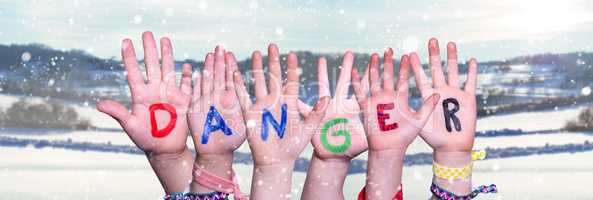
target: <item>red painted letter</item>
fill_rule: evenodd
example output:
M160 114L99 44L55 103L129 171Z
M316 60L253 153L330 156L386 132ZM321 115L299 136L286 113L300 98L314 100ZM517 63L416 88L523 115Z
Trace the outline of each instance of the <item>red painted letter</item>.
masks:
M398 128L398 123L386 124L386 119L387 121L390 117L389 114L385 113L384 114L384 110L390 110L394 108L394 104L392 103L388 103L390 104L377 104L377 115L379 126L381 131L387 131L392 130Z
M177 115L175 107L170 104L164 103L154 103L156 104L152 104L149 108L150 115L151 129L151 133L153 137L161 138L167 136L173 129L176 123L177 117ZM155 114L156 109L157 110L163 110L167 111L170 115L170 120L166 127L162 129L158 130Z

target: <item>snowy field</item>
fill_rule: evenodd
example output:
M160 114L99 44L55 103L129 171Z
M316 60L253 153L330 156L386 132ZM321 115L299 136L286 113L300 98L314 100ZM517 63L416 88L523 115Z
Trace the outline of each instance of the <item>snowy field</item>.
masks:
M4 158L0 165L0 191L3 195L2 199L157 199L162 193L159 183L153 174L144 156L124 154L92 152L82 152L59 149L11 148L1 147L0 157ZM593 176L593 152L572 154L561 154L488 160L477 163L475 167L474 185L496 183L501 191L498 195L484 195L477 199L591 199L593 192L588 186ZM582 107L556 110L499 115L478 119L478 130L521 129L527 131L558 129L568 120L575 118ZM105 143L133 145L125 133L117 131L74 131L27 129L0 129L0 135L21 138L53 140L69 140L83 142ZM554 134L483 138L476 138L476 149L488 147L513 147L541 146L548 144L582 143L586 140L593 141L593 134L560 132ZM403 180L406 199L427 199L432 172L429 165L405 167ZM111 118L97 111L93 107L73 105L80 114L101 128L120 128L118 124ZM355 174L347 177L344 192L348 200L354 198L364 184L365 174ZM252 165L236 164L235 168L243 191L249 191ZM295 172L293 180L293 199L298 199L306 173ZM408 154L432 151L421 139L417 139L408 150ZM0 99L6 105L19 99L15 96L0 95ZM313 149L309 146L300 156L309 159ZM249 152L249 146L245 143L238 151ZM366 159L366 152L356 158ZM193 148L190 138L188 145Z
M53 149L15 148L1 148L0 157L5 158L0 164L0 177L2 184L0 192L6 200L29 199L132 199L156 199L163 193L144 156L122 154L91 152L81 152ZM483 195L476 199L543 199L586 200L593 196L593 191L589 187L593 172L593 152L586 153L547 155L482 161L476 164L473 182L477 184L497 183L501 193L495 195ZM405 167L403 178L405 199L426 199L431 178L430 165ZM358 174L347 177L344 190L347 199L354 199L364 183L364 174ZM233 167L238 175L242 190L249 191L252 166L239 164ZM298 199L306 173L295 172L293 179L293 199Z

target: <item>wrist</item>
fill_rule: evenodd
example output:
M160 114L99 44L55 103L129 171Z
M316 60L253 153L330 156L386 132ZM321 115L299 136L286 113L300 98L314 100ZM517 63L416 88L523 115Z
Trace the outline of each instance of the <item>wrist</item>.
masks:
M398 188L401 184L401 180L403 169L403 164L405 155L405 151L400 149L392 149L388 150L382 150L378 151L372 150L369 153L366 186L366 199L384 199L391 198L398 192Z
M318 155L316 152L314 152L311 159L311 163L313 163L315 161L317 163L325 165L323 166L328 166L334 168L348 168L351 159L345 157L343 158L323 158L319 156Z
M434 151L433 153L433 157L434 161L442 165L455 168L464 167L470 164L471 164L471 151Z
M233 153L229 154L211 154L197 155L193 165L194 169L199 168L211 174L226 180L232 180L232 169ZM213 190L201 185L194 179L192 179L191 188L191 192L197 192L201 193L206 192L212 192Z
M191 165L193 157L191 152L186 148L182 151L173 153L151 153L146 155L149 162L161 184L166 193L181 192L185 190L191 181L191 173L192 165Z
M166 163L178 161L187 161L187 157L190 156L191 158L191 153L187 147L184 148L184 149L178 152L164 153L156 153L154 152L146 153L147 158L151 164Z
M321 158L315 153L313 153L303 189L301 199L309 200L310 199L344 199L343 191L343 187L346 177L348 174L348 170L350 159L346 158L333 158L325 159Z
M250 199L284 199L291 196L292 175L294 166L294 161L290 162L285 162L270 164L257 164L254 166Z

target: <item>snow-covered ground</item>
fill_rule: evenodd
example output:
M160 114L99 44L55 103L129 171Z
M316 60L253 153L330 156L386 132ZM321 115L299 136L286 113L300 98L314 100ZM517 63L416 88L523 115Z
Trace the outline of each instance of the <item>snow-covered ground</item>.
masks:
M80 152L56 149L8 148L3 147L0 156L5 159L0 164L0 174L2 199L114 199L156 199L163 193L144 156L123 154L91 152ZM589 190L590 180L593 175L593 152L586 153L547 155L481 161L475 165L473 179L474 185L496 183L501 191L496 195L482 195L477 199L563 199L568 200L575 199L584 200L593 196L593 190ZM403 178L405 199L426 199L432 174L430 166L413 166L405 168ZM364 184L365 174L348 175L345 185L344 192L347 199L353 199ZM242 191L249 191L252 165L239 164L234 166ZM293 199L298 199L306 174L296 171L293 176Z

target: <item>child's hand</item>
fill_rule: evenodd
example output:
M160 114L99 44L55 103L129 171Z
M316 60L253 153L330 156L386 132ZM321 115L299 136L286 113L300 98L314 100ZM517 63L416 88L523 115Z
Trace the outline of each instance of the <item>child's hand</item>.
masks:
M397 150L404 153L410 143L414 140L432 112L439 98L438 94L426 96L423 106L416 112L408 106L408 88L409 58L405 55L401 58L400 63L399 76L397 82L397 89L394 88L393 72L394 68L393 63L393 53L390 48L384 55L384 64L383 83L381 83L379 72L379 57L376 53L371 56L370 67L370 83L371 97L369 98L360 85L360 78L356 69L352 70L354 90L361 107L364 108L364 112L367 135L370 151Z
M350 87L351 73L354 61L354 55L350 52L346 52L344 55L339 77L337 83L334 97L329 103L325 116L318 126L320 129L314 132L312 143L314 147L316 156L322 159L338 159L348 161L366 150L368 146L360 117L361 110L358 103L354 97L348 97L348 92ZM327 70L327 62L324 58L320 58L318 62L318 97L331 96L329 87L330 87ZM304 103L300 102L299 110L305 115L307 113L312 109Z
M120 123L124 130L136 145L147 154L166 191L172 188L173 191L182 190L187 184L189 173L181 177L170 177L180 181L167 181L168 177L160 177L159 171L155 165L158 160L179 159L188 155L186 145L188 128L186 118L186 113L190 102L191 82L191 66L185 64L180 87L176 83L176 78L174 70L174 62L171 41L167 38L161 38L161 56L162 64L160 64L155 42L151 32L145 32L142 37L144 50L144 62L146 67L148 82L145 81L140 71L132 42L128 38L122 42L122 55L132 98L131 113L120 103L110 100L103 100L97 103L97 109L113 117ZM167 187L171 184L176 187ZM186 168L182 170L189 172Z
M421 137L437 152L470 152L473 146L477 115L475 94L477 71L477 63L475 59L470 59L468 67L468 75L464 90L460 90L459 83L457 56L457 51L454 43L447 44L448 84L446 81L442 69L439 51L438 41L432 38L429 42L429 49L430 65L433 82L431 86L425 75L418 57L415 53L411 55L411 62L414 72L416 80L416 84L420 90L423 98L436 93L442 95L435 110L422 130Z
M266 90L261 53L257 51L253 53L252 59L253 75L255 82L256 103L252 104L239 71L235 73L235 88L240 101L248 132L248 140L255 165L251 198L256 199L269 199L286 198L290 193L291 178L294 162L311 139L312 133L323 117L329 98L324 97L319 100L311 113L306 116L304 122L300 118L297 107L298 103L299 77L297 56L293 53L289 54L287 60L287 82L282 86L282 75L278 47L273 44L268 47L268 57L269 71L268 86Z
M442 69L439 53L438 41L435 39L431 39L428 46L430 61L430 65L433 82L432 87L428 81L416 54L411 54L411 60L416 80L416 84L420 90L423 97L436 93L441 94L441 99L436 108L420 135L434 150L433 156L436 163L449 167L458 168L468 166L471 162L471 151L473 147L477 114L476 109L476 100L475 96L477 73L477 63L475 59L470 59L468 66L468 72L467 79L464 90L459 89L459 83L456 45L452 43L447 44L447 54L448 82L446 82ZM471 190L471 176L462 181L451 181L434 177L434 181L439 187L444 188L456 194L469 194Z
M344 55L336 88L334 98L330 101L324 118L318 125L319 129L315 131L312 140L315 151L310 163L304 187L302 192L301 199L305 200L310 199L344 199L343 192L343 186L348 170L350 160L366 150L368 146L360 116L360 108L355 98L356 97L348 98L348 92L350 88L351 72L354 60L354 55L350 52L346 52ZM319 97L330 96L330 87L327 70L327 62L324 58L320 58L318 62L318 87ZM299 110L305 115L312 109L304 103L300 102ZM368 76L365 76L365 80L368 80Z
M148 154L173 154L183 152L186 148L187 132L188 128L185 114L188 108L190 100L189 92L190 93L191 75L191 69L184 71L182 85L177 87L176 83L171 42L168 38L161 38L162 66L159 62L158 54L153 36L151 32L145 32L143 36L144 56L144 60L147 71L148 82L146 83L140 71L132 42L128 39L124 40L122 44L122 55L132 98L131 113L122 105L117 102L109 100L100 101L97 105L97 109L115 118L122 126L125 131L137 146ZM163 137L151 134L152 130L151 125L151 116L150 107L158 103L162 103L166 105L170 105L174 108L176 115L176 120L173 129ZM172 117L169 113L158 110L154 112L156 120L157 128L161 129L172 121ZM184 68L190 67L185 64Z
M304 132L306 130L313 130L323 117L328 98L324 97L320 99L313 111L306 116L304 124L300 118L298 110L298 91L299 87L298 60L294 53L289 54L287 60L287 82L282 87L282 77L278 47L273 44L268 47L268 61L270 74L268 80L268 88L266 89L262 63L262 56L258 51L254 52L252 58L253 76L255 80L256 103L252 105L244 86L242 78L239 73L235 73L237 88L237 92L240 97L248 132L249 132L248 139L253 156L256 165L270 165L282 163L291 163L295 161L304 148L309 142L312 135ZM262 119L270 114L273 119L267 121L268 130L262 128ZM282 126L282 114L286 115L285 126ZM277 123L272 122L274 119ZM267 115L265 111L269 111Z
M232 78L232 73L238 70L238 66L232 53L226 52L222 47L218 46L215 50L215 54L209 53L205 59L205 66L202 72L196 76L196 83L193 89L193 95L189 117L189 123L196 149L199 155L214 154L232 154L244 141L246 137L245 131L245 127L238 98L234 90L234 85ZM207 123L208 116L210 116L210 123ZM203 130L208 126L210 130ZM230 129L225 130L225 127Z
M390 48L384 55L384 64L383 80L381 84L379 69L379 57L376 53L371 56L369 67L371 96L369 98L361 85L357 69L352 70L354 91L360 104L364 111L366 132L369 145L369 152L366 188L366 199L392 199L398 191L398 187L401 183L401 177L405 152L410 143L414 140L426 122L440 96L435 94L426 98L421 108L416 112L408 106L408 84L409 62L408 56L403 56L400 61L399 74L396 87L394 87L393 70L393 53Z
M222 178L231 179L230 171L232 170L233 153L246 139L245 128L240 106L234 88L232 77L233 72L238 70L238 66L232 53L226 51L218 45L213 53L208 53L205 59L205 66L202 72L197 74L194 87L190 112L188 113L189 125L197 154L196 156L195 163L207 171ZM195 181L190 189L194 192L207 192L212 190L199 186Z

